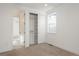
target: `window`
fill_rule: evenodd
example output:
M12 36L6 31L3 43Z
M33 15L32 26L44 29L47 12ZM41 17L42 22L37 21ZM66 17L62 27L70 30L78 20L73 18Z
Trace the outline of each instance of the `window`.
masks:
M47 30L48 28L48 33L56 33L56 12L54 12L48 15L48 27Z

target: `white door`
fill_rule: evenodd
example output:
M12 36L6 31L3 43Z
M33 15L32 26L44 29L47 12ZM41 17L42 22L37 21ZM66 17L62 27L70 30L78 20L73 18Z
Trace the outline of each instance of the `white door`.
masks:
M18 48L20 46L20 42L19 31L19 17L13 17L13 44L14 48Z

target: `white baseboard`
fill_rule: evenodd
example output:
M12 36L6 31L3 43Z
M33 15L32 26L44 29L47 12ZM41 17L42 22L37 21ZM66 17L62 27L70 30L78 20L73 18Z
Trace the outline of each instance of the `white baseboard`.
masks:
M3 53L4 52L13 50L13 48L8 48L10 49L4 49L0 50L0 53Z
M55 44L51 43L53 44L49 43L47 44L50 44L59 48L67 51L72 53L76 55L79 55L79 53L77 52L72 51L64 48Z

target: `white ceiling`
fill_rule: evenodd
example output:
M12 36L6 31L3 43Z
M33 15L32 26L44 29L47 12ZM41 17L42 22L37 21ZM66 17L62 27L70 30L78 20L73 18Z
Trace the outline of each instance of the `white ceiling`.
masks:
M13 7L17 6L15 7L21 7L33 9L38 10L43 12L47 12L49 10L54 9L54 8L59 6L66 5L66 6L69 5L67 6L71 5L76 6L74 5L79 6L79 4L71 3L2 3L1 5L0 3L0 7L4 8L2 7L7 6L6 8L9 7L15 6ZM44 4L48 4L47 8L46 6L45 8Z
M45 12L49 10L54 8L55 7L61 5L57 3L48 3L47 4L48 6L46 7L43 5L47 3L44 3L18 3L16 4L15 5L23 7L25 7L38 10L40 11L44 11Z

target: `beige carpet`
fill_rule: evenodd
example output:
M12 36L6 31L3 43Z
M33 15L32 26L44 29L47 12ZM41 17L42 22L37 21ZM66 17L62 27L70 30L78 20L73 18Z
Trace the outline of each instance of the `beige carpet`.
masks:
M76 56L76 55L67 51L61 49L54 46L51 46L47 44L43 43L43 44L34 45L27 48L21 48L14 50L2 53L0 53L1 56Z

